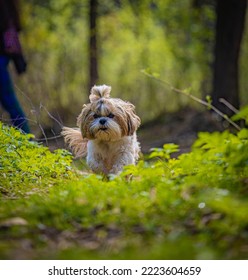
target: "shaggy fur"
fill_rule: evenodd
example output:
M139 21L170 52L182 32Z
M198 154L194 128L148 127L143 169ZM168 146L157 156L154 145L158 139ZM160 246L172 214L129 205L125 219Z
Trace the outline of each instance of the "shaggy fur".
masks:
M94 173L113 174L117 174L122 171L123 167L130 164L135 164L138 159L140 150L139 142L137 140L136 131L140 124L140 119L135 112L135 106L132 104L116 98L111 98L110 95L111 87L104 85L100 86L95 86L91 89L91 93L89 97L90 103L84 105L82 111L78 117L77 124L80 129L76 129L65 127L63 128L62 133L65 141L72 150L76 157L82 157L87 156L87 163Z

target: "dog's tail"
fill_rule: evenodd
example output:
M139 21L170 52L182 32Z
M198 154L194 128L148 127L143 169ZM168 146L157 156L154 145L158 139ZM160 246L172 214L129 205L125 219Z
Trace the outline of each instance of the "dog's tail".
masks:
M69 147L72 151L75 157L75 158L79 158L84 157L87 155L87 144L88 140L83 138L79 129L75 128L63 127L62 130L61 134L64 138L65 143L68 144Z

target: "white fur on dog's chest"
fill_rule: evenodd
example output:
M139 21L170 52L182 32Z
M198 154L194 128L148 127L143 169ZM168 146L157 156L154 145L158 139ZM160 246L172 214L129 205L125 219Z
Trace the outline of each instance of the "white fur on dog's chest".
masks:
M117 141L110 141L110 142L98 140L89 140L87 147L87 162L92 169L96 172L103 170L107 174L113 172L115 173L121 170L124 165L135 164L136 156L136 149L138 153L139 148L139 144L136 139L136 135L131 135L133 136L128 136L124 137Z

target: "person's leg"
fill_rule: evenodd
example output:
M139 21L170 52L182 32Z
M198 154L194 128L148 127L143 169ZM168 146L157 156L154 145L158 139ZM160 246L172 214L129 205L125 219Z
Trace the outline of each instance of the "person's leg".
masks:
M15 127L22 129L25 133L30 133L30 129L25 115L21 107L15 94L10 75L9 74L7 67L8 67L9 59L5 56L1 56L0 54L0 101L2 104L4 108L10 115L12 123Z

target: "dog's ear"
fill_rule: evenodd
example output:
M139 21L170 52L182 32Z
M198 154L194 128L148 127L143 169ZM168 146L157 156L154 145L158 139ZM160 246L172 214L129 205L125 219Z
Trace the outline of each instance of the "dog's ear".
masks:
M106 85L102 85L100 86L96 86L92 87L90 96L89 97L91 103L96 101L102 98L108 98L110 97L111 87Z
M136 115L135 110L135 106L133 104L129 103L127 103L126 108L127 122L127 132L129 136L133 135L136 130L137 130L141 123L141 122L140 118Z
M80 128L83 138L88 138L89 134L89 130L88 125L89 121L88 120L89 117L91 112L90 105L91 104L85 104L80 114L77 118L77 126Z

